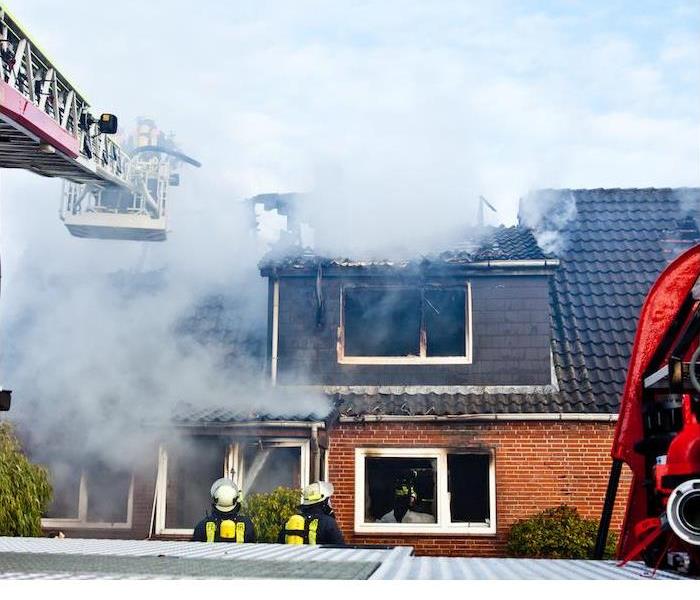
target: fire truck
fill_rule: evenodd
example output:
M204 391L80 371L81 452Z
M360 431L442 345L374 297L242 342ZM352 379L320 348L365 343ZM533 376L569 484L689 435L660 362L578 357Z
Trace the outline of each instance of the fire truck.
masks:
M613 459L595 550L596 558L602 557L623 464L631 468L632 478L618 549L618 557L622 562L642 558L649 567L675 570L696 575L700 573L700 309L700 244L684 252L664 270L650 290L641 311L624 390L611 454Z

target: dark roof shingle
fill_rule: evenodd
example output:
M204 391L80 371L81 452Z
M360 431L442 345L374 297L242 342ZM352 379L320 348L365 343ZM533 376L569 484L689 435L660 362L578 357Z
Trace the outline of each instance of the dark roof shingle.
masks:
M555 235L560 265L551 281L551 299L555 371L563 399L568 402L573 399L600 412L617 412L625 379L639 312L649 289L665 266L683 250L700 241L700 233L694 219L700 207L700 189L630 189L546 190L531 195L521 206L521 223L532 228L538 238ZM538 216L537 203L542 202L547 206L573 202L571 218L552 225L545 214Z

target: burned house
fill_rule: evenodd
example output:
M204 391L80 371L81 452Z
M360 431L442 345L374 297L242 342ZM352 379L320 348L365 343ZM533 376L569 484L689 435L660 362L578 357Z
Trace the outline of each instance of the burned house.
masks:
M342 530L353 543L410 544L423 554L503 555L507 533L514 521L560 503L575 506L587 517L599 517L610 462L609 451L638 312L651 283L671 258L700 238L687 202L698 202L697 190L580 190L540 192L523 201L520 226L475 232L468 247L413 261L337 259L303 255L266 263L261 272L270 282L270 377L279 386L317 385L334 398L336 414L329 432L328 473L336 488L335 507ZM418 499L413 510L423 516L415 522L391 522L394 488L409 473Z
M234 393L225 407L193 399L182 405L157 441L139 450L144 462L123 481L124 509L115 523L90 522L90 473L73 482L72 520L61 519L58 507L44 526L62 528L69 536L186 537L207 504L208 483L223 474L232 474L248 493L283 485L297 487L321 476L335 483L334 504L340 527L351 544L412 544L420 554L503 556L508 531L515 521L552 506L568 503L590 518L599 518L610 462L609 452L638 312L651 283L671 258L700 239L693 212L700 201L700 190L660 190L557 190L533 194L522 202L518 226L469 230L459 246L433 256L398 260L325 257L299 251L265 259L260 272L268 281L266 353L260 376L280 398L279 411L241 410ZM391 516L397 482L411 481L413 522L397 522ZM619 525L625 496L622 492L613 522ZM326 410L317 410L319 398L325 398Z

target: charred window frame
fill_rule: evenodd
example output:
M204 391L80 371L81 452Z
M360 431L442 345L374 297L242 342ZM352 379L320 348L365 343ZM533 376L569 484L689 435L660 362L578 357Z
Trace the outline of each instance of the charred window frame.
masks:
M425 534L496 535L496 495L495 454L492 449L477 448L355 448L355 502L354 529L355 533ZM376 490L372 490L368 480L373 468L371 462L380 463L385 460L389 471L404 461L403 468L427 469L430 463L435 464L435 498L419 498L420 503L415 511L434 515L436 522L382 522L378 515L389 506L371 506L387 500L371 496ZM416 484L424 489L418 493L425 494L426 482Z
M131 529L133 520L134 475L126 470L115 471L104 465L96 465L91 468L81 468L76 471L74 479L77 486L75 497L77 505L72 515L67 517L57 516L49 516L41 519L41 526L48 529L55 528L65 529L78 528L101 529ZM98 486L112 488L106 493L102 493L101 498L108 504L103 504L96 494L91 495L91 487L97 483ZM68 514L65 506L60 509L63 514ZM108 516L118 517L109 521ZM124 519L119 518L123 513Z
M309 483L310 455L310 441L304 438L240 438L234 442L224 437L195 436L194 440L189 440L185 443L209 443L220 446L220 450L211 456L209 461L217 472L205 475L194 493L200 516L191 515L192 522L190 527L173 526L172 515L168 517L168 490L173 491L169 475L169 461L171 465L175 459L177 443L163 444L159 447L156 489L155 535L192 535L194 524L202 518L210 507L209 490L215 478L224 476L231 477L245 494L265 491L264 488L256 489L254 481L251 493L247 484L252 467L261 470L275 458L274 453L285 455L277 458L286 459L287 467L292 454L298 449L299 466L291 475L292 479L298 476L301 488ZM249 452L252 448L262 451L269 451L267 460L255 467L256 455Z
M340 325L338 329L337 352L339 364L472 364L472 298L470 281L462 285L380 285L346 284L341 289Z

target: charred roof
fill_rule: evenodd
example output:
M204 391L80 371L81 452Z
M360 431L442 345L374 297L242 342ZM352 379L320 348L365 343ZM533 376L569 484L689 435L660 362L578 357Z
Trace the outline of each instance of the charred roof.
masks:
M281 272L315 272L318 267L361 270L366 269L375 270L424 268L428 267L463 266L493 262L522 261L551 261L551 265L556 265L555 255L542 251L531 230L521 226L506 226L469 228L462 239L451 248L440 252L415 256L393 258L385 257L344 257L319 255L310 250L297 247L275 248L261 261L260 268L263 275L267 277L272 271Z

